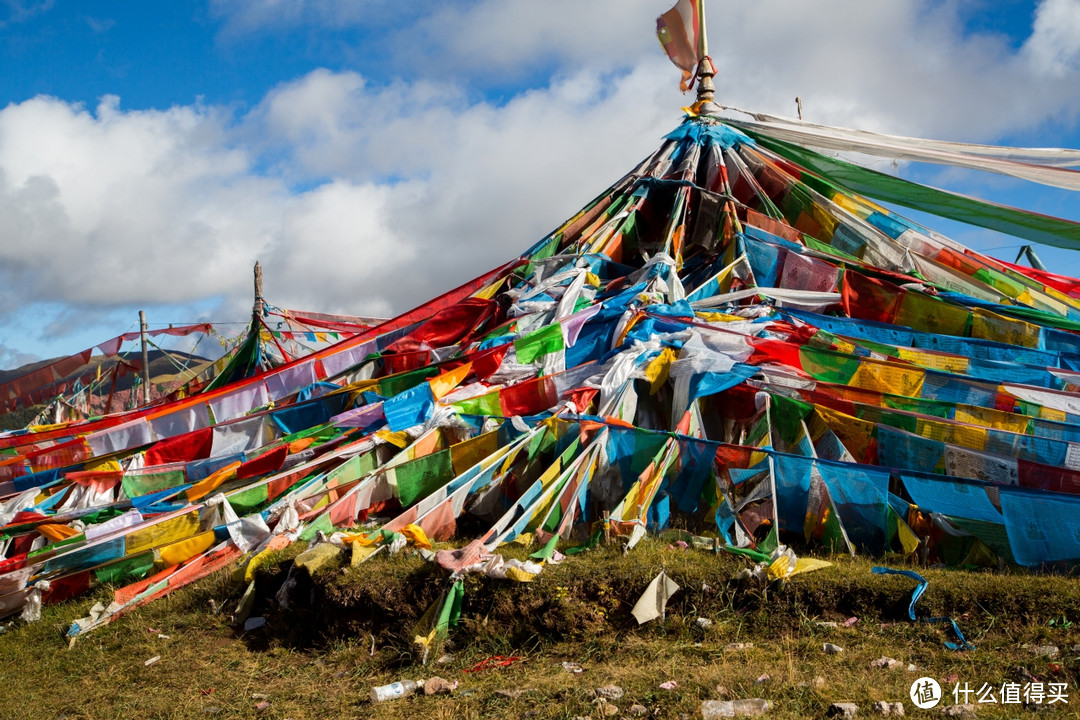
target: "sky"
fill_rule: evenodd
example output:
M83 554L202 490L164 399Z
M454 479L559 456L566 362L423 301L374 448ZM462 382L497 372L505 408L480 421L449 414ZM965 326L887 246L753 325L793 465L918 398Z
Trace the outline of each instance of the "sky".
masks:
M242 323L250 313L253 263L262 262L266 299L277 307L384 317L408 309L512 258L568 218L655 148L694 98L678 93L678 75L655 38L655 19L673 0L227 0L0 0L0 368L76 352L135 327L142 308L152 327L201 321ZM710 53L719 69L717 101L733 107L793 116L798 95L808 121L919 137L1040 147L1080 147L1080 0L706 0ZM1076 194L976 173L906 165L890 169L906 178L1049 214L1080 220ZM1012 261L1020 241L981 229L909 215L970 246ZM1041 246L1037 250L1051 270L1080 276L1080 254Z

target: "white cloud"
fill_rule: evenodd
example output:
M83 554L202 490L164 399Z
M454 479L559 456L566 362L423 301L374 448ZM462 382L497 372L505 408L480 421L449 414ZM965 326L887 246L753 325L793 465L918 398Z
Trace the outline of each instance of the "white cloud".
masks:
M138 303L193 303L220 296L224 312L242 318L250 304L250 267L257 257L264 262L267 298L284 307L373 315L403 310L514 257L632 167L680 120L677 75L652 36L656 2L613 0L512 3L485 1L441 4L425 19L413 20L425 3L402 11L406 20L393 36L399 80L376 85L359 72L319 70L281 84L245 113L199 105L126 112L115 98L105 98L93 112L54 98L38 97L0 110L0 316L28 303L58 301L77 308L70 317ZM1017 52L1000 37L964 35L960 5L896 0L873 2L764 0L710 5L710 51L719 68L718 99L731 105L792 115L799 94L809 120L910 134L983 140L1036 127L1048 119L1073 123L1080 106L1075 33L1064 32L1076 0L1048 0L1041 4L1031 39ZM220 0L213 5L236 33L285 25L382 22L399 3L264 0ZM501 72L530 78L538 63L555 69L528 90L493 100L479 93Z
M1060 77L1080 71L1080 0L1045 0L1037 10L1032 34L1023 47L1024 53L1039 73Z
M254 176L245 153L227 147L226 118L216 111L192 106L161 111L123 112L114 98L105 98L94 113L52 98L40 97L0 110L0 234L6 238L0 247L0 311L25 303L52 300L113 306L137 301L178 302L218 293L227 288L234 273L262 248L274 227L275 208L287 195L278 183Z

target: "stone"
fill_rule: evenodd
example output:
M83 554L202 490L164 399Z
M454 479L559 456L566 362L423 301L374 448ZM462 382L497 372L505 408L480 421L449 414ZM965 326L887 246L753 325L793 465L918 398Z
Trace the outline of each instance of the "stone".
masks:
M1034 647L1030 650L1032 654L1038 657L1054 658L1058 656L1060 652L1059 648L1057 646L1049 645L1042 645Z
M894 670L904 668L903 663L892 658L883 656L870 662L870 667L874 669L883 669Z
M648 714L648 710L645 706L638 704L631 705L627 711L627 714L632 717L644 717Z
M826 629L837 629L839 626L837 622L833 621L817 621L815 624L819 627Z
M610 717L619 713L619 709L615 704L608 702L602 698L600 698L597 705L597 712L603 717Z
M713 621L710 619L702 617L698 617L695 622L700 628L707 629L713 625Z
M439 694L450 694L459 686L457 681L452 682L444 679L438 676L433 676L425 681L423 685L423 693L428 696Z
M911 663L909 663L907 667L907 672L917 672L917 668L915 664Z
M821 676L815 676L811 682L811 686L816 689L820 689L824 687L826 683L825 677Z
M707 700L702 703L701 708L702 717L706 720L713 720L718 718L735 717L757 717L765 714L772 709L772 704L768 701L761 698L751 698L747 699L738 699L733 701L721 700Z
M758 677L755 681L756 684L762 684L767 682L771 680L771 676L767 672Z
M900 702L877 701L872 706L875 713L882 716L891 717L900 717L905 716L904 705Z
M754 647L753 643L731 643L725 646L724 650L727 652L739 652L749 650Z
M856 718L858 711L858 707L855 703L845 702L831 704L828 710L827 716L841 718Z
M941 708L941 714L950 718L959 718L962 720L973 720L976 716L977 705L968 703L970 704L962 704L948 705Z
M823 651L827 654L839 654L843 652L843 648L832 643L823 643Z
M624 691L621 687L614 685L608 685L596 689L595 692L596 696L610 701L616 701L623 697Z

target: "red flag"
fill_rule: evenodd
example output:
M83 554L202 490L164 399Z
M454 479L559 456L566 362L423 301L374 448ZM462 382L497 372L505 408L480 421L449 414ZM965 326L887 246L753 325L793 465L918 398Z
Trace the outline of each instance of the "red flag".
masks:
M684 93L691 87L694 73L700 59L706 55L703 0L678 0L675 6L657 19L657 35L663 48L673 63L683 71L683 76L680 82L680 88Z

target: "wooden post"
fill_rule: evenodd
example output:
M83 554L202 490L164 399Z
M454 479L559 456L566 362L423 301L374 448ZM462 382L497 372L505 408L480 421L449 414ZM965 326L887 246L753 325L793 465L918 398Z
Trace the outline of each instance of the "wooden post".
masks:
M262 275L262 271L260 263L257 260L254 267L254 292L253 317L261 317L263 313L263 298Z
M801 97L796 97L795 100L797 108L797 114L800 121L803 119L802 110L802 106Z
M147 340L146 338L147 324L145 318L145 311L139 310L142 365L143 396L144 404L149 404L151 399Z

